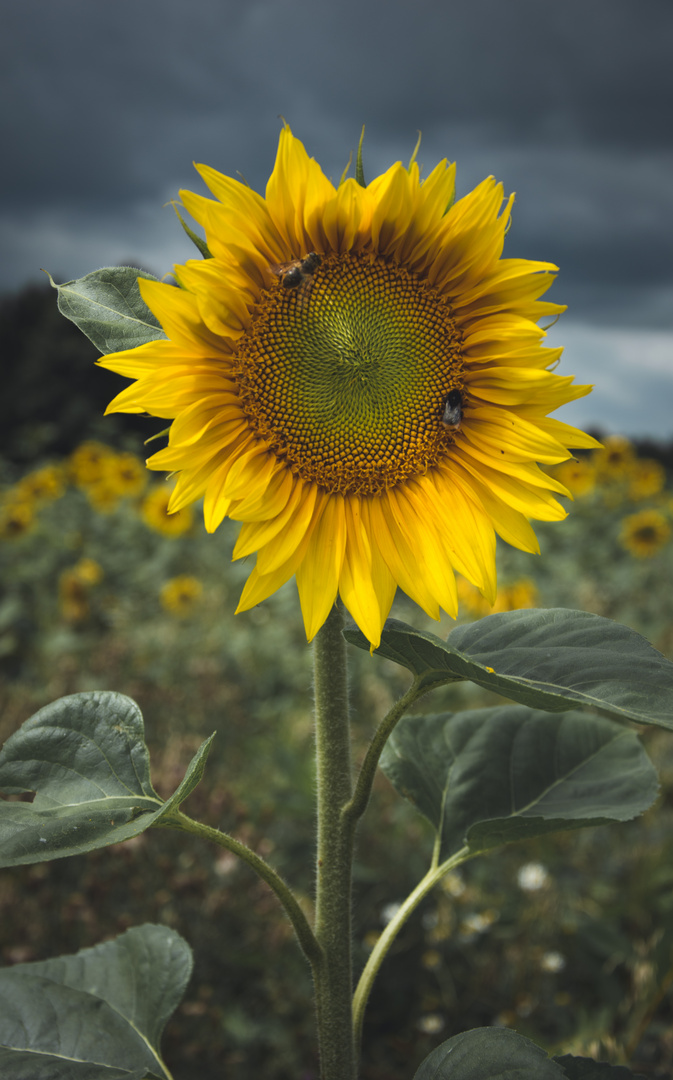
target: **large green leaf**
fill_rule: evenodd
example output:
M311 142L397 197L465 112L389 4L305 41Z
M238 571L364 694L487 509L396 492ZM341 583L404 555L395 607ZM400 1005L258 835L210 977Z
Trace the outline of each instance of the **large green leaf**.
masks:
M8 795L36 791L33 802L0 800L0 867L32 863L83 852L125 840L168 818L199 782L212 739L207 740L198 751L176 793L164 804L152 787L142 717L137 705L126 696L108 691L70 695L43 708L10 737L0 753L0 790Z
M431 822L438 835L440 864L467 844L473 853L512 841L558 830L632 819L650 806L657 793L657 775L634 732L605 718L578 712L550 714L517 706L505 706L453 714L410 716L401 720L383 751L381 767L393 784Z
M642 1074L633 1074L631 1070L624 1066L617 1066L587 1058L570 1055L562 1055L552 1059L562 1066L568 1080L647 1080Z
M439 1046L424 1060L415 1074L414 1080L565 1080L563 1069L548 1057L545 1051L524 1037L510 1030L502 1028L479 1028L462 1033L449 1039Z
M81 330L103 354L130 349L147 342L166 337L159 322L142 299L138 285L138 278L157 280L153 275L130 267L110 267L90 273L79 279L58 285L50 278L52 286L58 290L58 309Z
M114 940L76 954L0 969L0 1074L4 1080L140 1080L147 1075L165 1078L169 1075L160 1057L159 1044L165 1023L180 1002L191 973L191 949L175 931L163 926L148 924L128 931Z
M426 689L461 680L469 680L517 702L548 711L560 711L579 704L603 710L614 716L673 729L673 665L636 632L613 621L586 612L560 609L518 611L491 615L475 623L455 628L445 641L432 634L419 631L392 619L385 624L381 644L375 652L409 669ZM347 640L368 651L369 643L358 630L346 630Z

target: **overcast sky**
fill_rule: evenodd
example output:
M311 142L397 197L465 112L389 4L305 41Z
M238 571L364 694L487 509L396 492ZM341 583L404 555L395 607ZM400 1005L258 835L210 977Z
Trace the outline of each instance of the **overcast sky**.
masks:
M593 395L559 414L571 422L634 435L673 436L673 0L330 0L15 0L4 3L0 60L4 105L0 121L4 161L0 210L0 289L11 290L39 277L40 266L65 281L100 266L133 260L160 275L194 253L165 204L182 187L204 191L190 163L202 160L229 174L239 173L262 192L274 159L281 113L331 178L337 180L366 123L365 170L370 179L399 159L407 161L421 129L420 161L428 172L443 156L457 161L459 195L491 173L518 194L505 254L554 261L562 269L552 297L570 308L550 335L550 343L567 346L560 371L597 384Z

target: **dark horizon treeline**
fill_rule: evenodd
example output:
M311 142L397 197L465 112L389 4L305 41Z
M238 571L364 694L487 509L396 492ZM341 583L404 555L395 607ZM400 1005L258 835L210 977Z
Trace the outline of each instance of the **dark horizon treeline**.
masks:
M165 426L166 421L125 414L104 415L105 408L115 395L128 384L128 380L96 366L99 352L78 329L58 311L56 290L47 283L28 285L16 293L0 295L0 362L2 366L2 393L0 397L0 460L18 471L68 454L85 439L98 439L113 446L132 448L142 454L143 442ZM639 454L660 460L669 473L673 472L673 443L644 439L632 439ZM607 433L594 430L592 434L599 438Z
M100 354L90 341L58 311L56 290L46 283L28 285L18 292L0 296L0 362L2 366L2 393L0 397L0 457L7 463L20 468L67 455L85 439L97 439L119 447L135 445L142 450L142 442L166 424L153 419L121 414L104 417L105 408L116 394L128 384L129 380L96 366Z

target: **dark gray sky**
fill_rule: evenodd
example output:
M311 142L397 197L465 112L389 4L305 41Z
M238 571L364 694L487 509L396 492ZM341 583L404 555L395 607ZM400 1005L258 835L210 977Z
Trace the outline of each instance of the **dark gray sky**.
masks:
M493 172L517 197L505 254L555 261L562 269L552 297L571 306L550 335L550 343L566 345L561 371L598 384L594 395L560 414L571 422L637 435L673 436L673 4L670 0L357 0L61 0L15 0L4 5L0 61L5 106L0 121L3 196L0 202L0 289L12 289L37 278L43 265L60 281L77 277L99 266L134 260L161 275L193 253L165 204L182 187L203 190L190 163L202 160L231 175L239 171L262 192L274 159L281 113L327 173L337 180L365 122L365 169L371 178L399 159L408 160L420 128L423 138L419 160L430 170L443 156L457 161L459 195Z

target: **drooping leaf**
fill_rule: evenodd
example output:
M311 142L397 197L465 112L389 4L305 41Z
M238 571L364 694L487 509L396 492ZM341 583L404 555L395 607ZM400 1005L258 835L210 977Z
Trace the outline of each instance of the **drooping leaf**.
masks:
M563 1070L539 1047L526 1038L508 1029L502 1028L480 1028L465 1032L451 1038L440 1045L424 1060L415 1074L414 1080L565 1080Z
M462 680L470 680L489 690L526 705L557 712L576 705L591 706L621 718L673 729L673 665L636 632L600 615L564 609L546 609L498 613L452 631L446 641L391 619L385 624L380 647L374 652L408 668L427 689ZM369 650L370 644L359 631L348 629L345 637L359 647Z
M13 866L77 854L128 839L167 818L191 792L200 779L212 738L199 749L176 793L164 804L152 787L142 717L137 705L126 696L107 691L68 696L43 708L10 737L0 753L0 791L8 795L36 791L33 802L0 800L0 866Z
M363 163L363 154L362 154L365 131L365 126L363 125L359 141L356 157L355 179L358 185L362 187L366 187L366 185Z
M189 765L181 782L176 790L166 801L159 812L154 816L152 824L157 825L165 818L169 817L171 813L179 808L200 782L203 776L208 755L215 737L215 732L201 744Z
M172 200L172 205L178 219L185 233L200 253L204 259L209 259L213 257L205 240L197 235L185 221L180 212L179 206L177 202Z
M165 1024L181 1000L191 973L192 961L189 946L175 931L163 926L149 924L129 930L114 940L67 956L0 969L0 1074L4 1080L118 1080L140 1080L147 1075L163 1078L169 1077L158 1049Z
M4 1048L0 1045L0 1075L7 1080L145 1080L156 1077L157 1073L150 1073L144 1068L138 1069L116 1068L90 1062L80 1062L59 1056L41 1052L39 1055L32 1051L23 1051Z
M103 354L130 349L147 342L167 337L160 324L142 299L137 281L138 277L158 281L152 274L129 267L110 267L90 273L79 279L58 286L49 275L51 285L58 290L58 307L61 313L79 328Z
M561 1065L568 1080L648 1080L641 1074L635 1074L625 1066L608 1064L603 1062L597 1062L592 1059L570 1055L555 1056L554 1061Z
M438 832L440 864L467 844L473 853L509 842L558 830L632 819L650 806L657 793L657 775L635 733L605 718L578 712L550 714L515 705L456 713L403 717L387 743L381 758L382 769L399 792L416 806Z

